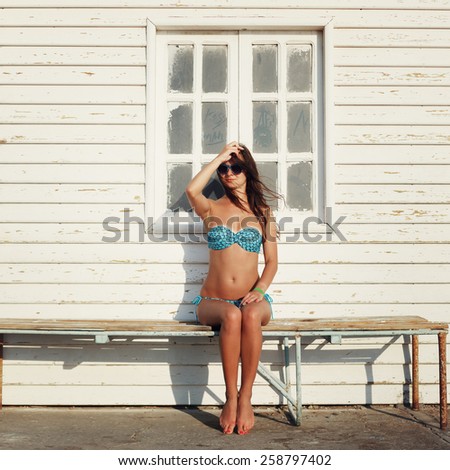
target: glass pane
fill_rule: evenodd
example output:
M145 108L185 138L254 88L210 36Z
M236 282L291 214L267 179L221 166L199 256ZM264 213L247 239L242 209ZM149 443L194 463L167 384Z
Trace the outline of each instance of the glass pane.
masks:
M276 92L278 88L277 58L278 45L253 45L253 92Z
M288 119L287 140L288 152L292 153L297 152L311 152L311 103L301 102L292 102L287 104L288 114Z
M168 152L171 154L192 154L192 142L193 138L192 134L193 116L192 103L169 103L168 135Z
M287 47L287 60L288 64L287 81L287 88L288 92L307 92L312 90L312 75L311 52L311 46L303 45L305 46L293 45Z
M277 102L253 102L253 151L256 153L276 153L278 150L277 135Z
M192 178L192 164L188 163L169 163L167 168L168 172L167 202L167 206L170 210L175 211L183 210L186 211L190 210L190 205L185 193L185 188Z
M186 93L192 93L193 89L193 69L194 45L168 45L168 57L169 61L168 82L168 92L174 91Z
M213 92L227 92L227 46L223 45L205 45L203 48L203 71L202 75L203 91L204 93Z
M258 171L262 182L271 190L277 192L277 162L258 162L257 165ZM276 210L278 206L278 200L272 198L268 195L266 195L266 200L272 210Z
M221 102L215 103L210 102L202 104L202 127L203 131L202 138L202 154L218 154L227 141L227 114L226 103Z
M287 194L286 201L289 208L304 211L312 210L312 196L311 192L312 184L312 162L297 162L299 163L294 163L288 166L287 175Z

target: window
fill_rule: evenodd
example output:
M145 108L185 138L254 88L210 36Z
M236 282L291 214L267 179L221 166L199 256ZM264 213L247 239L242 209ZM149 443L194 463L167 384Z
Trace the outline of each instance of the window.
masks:
M299 221L306 216L322 216L324 183L323 172L322 36L320 31L276 32L265 31L183 32L163 31L156 33L155 52L157 71L154 86L155 112L154 116L155 136L153 159L153 177L150 183L155 185L152 204L155 220L165 215L189 210L189 204L183 191L190 179L223 148L228 141L236 139L248 145L254 156L263 179L268 185L284 195L286 202L272 207L279 215L288 215ZM221 196L220 185L214 177L204 192L209 197Z

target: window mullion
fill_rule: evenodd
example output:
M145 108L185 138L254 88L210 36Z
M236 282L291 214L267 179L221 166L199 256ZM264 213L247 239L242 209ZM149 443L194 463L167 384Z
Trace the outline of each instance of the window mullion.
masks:
M278 82L278 124L277 122L279 148L278 146L278 162L277 166L278 174L278 191L282 194L287 194L287 164L286 160L287 152L287 93L286 88L287 64L285 59L286 53L286 48L285 41L281 41L278 43L279 49L279 59Z
M248 73L251 69L249 64L251 64L251 39L247 31L239 31L239 73L239 105L238 103L239 109L239 140L250 148L252 147L252 99L253 97L251 91L251 73Z
M240 110L240 104L241 98L240 87L241 80L239 58L240 60L239 33L235 31L229 43L229 65L228 76L229 80L228 97L228 133L229 131L227 142L234 140L240 140L240 123L241 119Z

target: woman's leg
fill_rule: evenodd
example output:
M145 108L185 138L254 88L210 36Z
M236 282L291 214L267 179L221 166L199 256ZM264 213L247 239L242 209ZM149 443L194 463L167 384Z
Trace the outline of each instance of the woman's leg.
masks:
M225 434L232 434L237 421L238 391L237 387L238 373L238 367L240 354L241 340L241 322L242 314L241 310L232 304L224 301L203 299L198 306L197 311L198 319L201 324L212 326L216 326L220 325L220 330L219 341L226 388L226 402L223 408L220 419L220 424Z
M242 368L241 387L239 393L238 414L237 425L239 434L245 434L254 426L254 413L251 405L252 389L256 375L262 347L262 335L261 326L265 325L269 322L271 314L270 305L265 299L260 302L253 302L242 307L241 348L241 362Z

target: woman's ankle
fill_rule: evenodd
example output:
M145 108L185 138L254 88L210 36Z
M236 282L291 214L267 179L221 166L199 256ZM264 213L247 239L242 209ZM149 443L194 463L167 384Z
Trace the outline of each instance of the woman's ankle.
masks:
M238 399L239 395L239 393L237 389L236 390L228 391L226 391L225 396L227 401L229 400Z
M246 400L251 401L252 396L252 392L251 390L241 389L238 395L239 399L243 399Z

